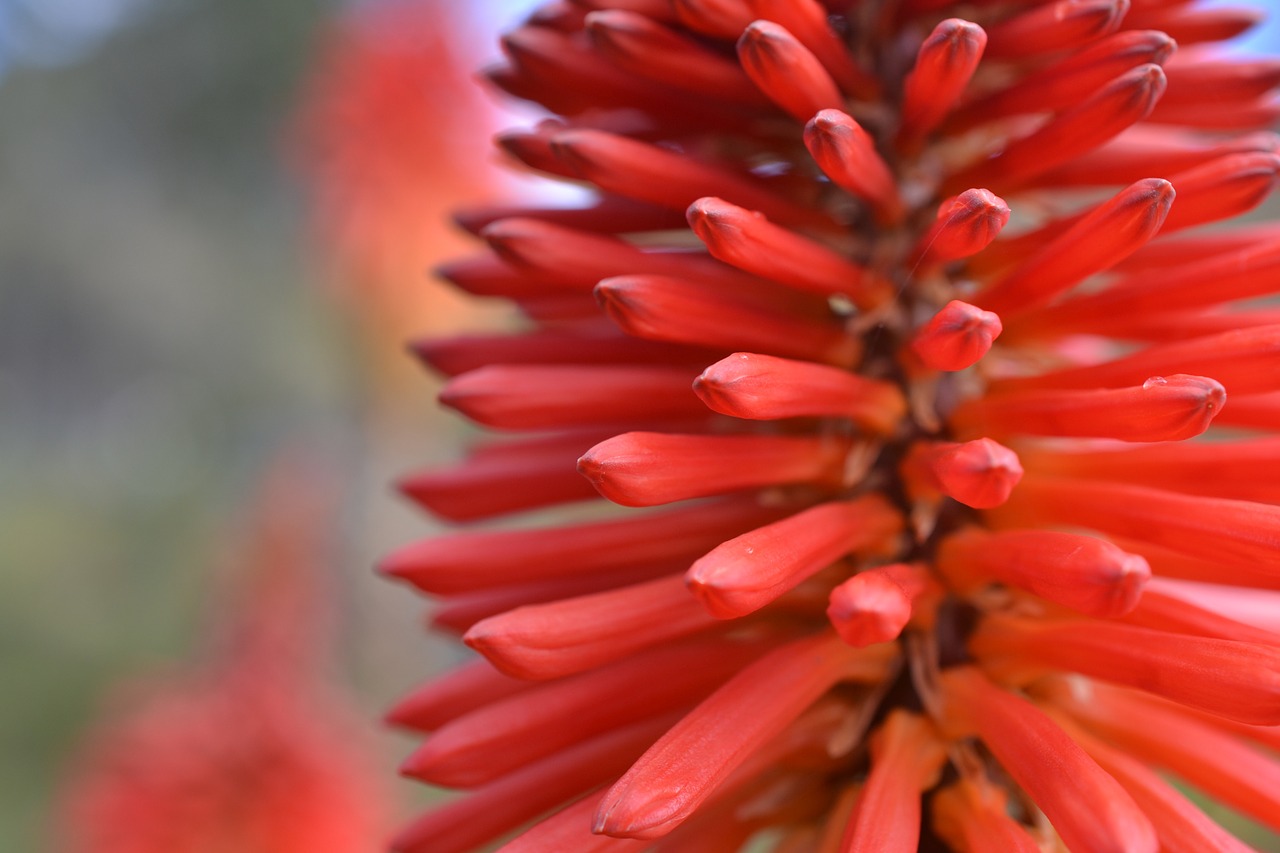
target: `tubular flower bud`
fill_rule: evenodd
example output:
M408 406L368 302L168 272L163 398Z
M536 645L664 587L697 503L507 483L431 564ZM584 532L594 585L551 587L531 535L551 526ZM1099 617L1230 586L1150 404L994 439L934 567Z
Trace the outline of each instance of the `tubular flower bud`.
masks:
M938 370L955 371L967 368L978 362L987 353L1002 330L1002 324L998 315L954 299L946 305L927 323L923 326L912 341L911 346L915 353L926 366Z
M1229 223L1269 198L1280 176L1280 137L1262 130L1276 113L1280 60L1239 58L1212 45L1248 27L1255 15L1173 0L558 0L513 30L490 83L553 114L497 139L511 165L587 189L589 198L563 207L501 203L469 209L457 219L483 241L478 252L439 270L462 291L515 306L515 331L413 343L414 353L446 379L441 402L503 437L481 440L464 462L409 475L402 490L443 519L486 523L407 545L382 561L384 573L443 600L433 619L484 657L401 700L389 719L428 737L405 771L468 792L430 813L399 841L400 849L479 849L508 834L507 851L799 851L1032 850L1055 843L1073 851L1235 850L1241 846L1145 766L1269 821L1277 810L1273 728L1280 718L1280 519L1280 311L1257 305L1280 292L1280 232L1274 222ZM1186 738L1161 757L1153 744Z
M943 202L933 225L920 240L914 253L917 263L940 263L973 256L988 247L1007 223L1011 212L1004 201L987 190L971 189Z

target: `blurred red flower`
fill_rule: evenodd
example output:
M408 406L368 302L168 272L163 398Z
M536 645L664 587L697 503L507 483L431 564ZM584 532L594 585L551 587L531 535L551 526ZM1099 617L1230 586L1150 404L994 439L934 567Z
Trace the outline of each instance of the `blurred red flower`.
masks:
M323 504L330 492L294 459L275 468L256 506L247 540L231 554L229 593L214 612L212 659L202 665L125 688L75 757L58 814L59 851L74 853L298 853L317 850L362 853L375 849L387 828L388 804L360 718L322 675L327 629L319 574L329 513Z

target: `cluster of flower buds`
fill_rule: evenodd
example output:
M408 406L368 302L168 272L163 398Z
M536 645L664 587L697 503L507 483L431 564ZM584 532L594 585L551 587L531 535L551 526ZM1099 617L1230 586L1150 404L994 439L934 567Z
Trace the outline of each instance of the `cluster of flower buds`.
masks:
M1279 60L1234 58L1214 46L1259 22L1253 11L1174 0L566 0L548 3L502 41L507 61L487 73L493 84L558 116L499 136L500 148L530 170L594 190L582 207L476 209L458 217L487 247L441 270L462 291L515 303L521 329L417 343L420 358L448 378L441 401L491 430L459 465L408 475L402 490L437 516L474 526L397 550L382 569L442 601L433 619L483 656L406 696L389 717L428 736L403 772L462 792L403 830L393 846L404 853L456 853L506 840L505 853L736 851L752 839L777 853L956 851L1246 851L1247 846L1196 807L1163 773L1280 830L1280 311L1250 304L1280 291L1280 225L1204 228L1256 208L1276 185Z

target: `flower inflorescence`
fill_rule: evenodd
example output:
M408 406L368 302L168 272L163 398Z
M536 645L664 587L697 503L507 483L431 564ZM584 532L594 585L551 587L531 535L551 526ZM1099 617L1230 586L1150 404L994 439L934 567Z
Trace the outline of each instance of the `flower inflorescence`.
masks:
M482 425L515 435L483 440L461 464L406 477L403 491L435 514L462 523L581 503L582 514L536 526L483 525L405 547L383 569L444 600L434 619L483 655L406 697L390 714L395 723L430 734L403 772L465 793L421 817L394 842L403 853L474 850L514 832L503 851L733 850L762 837L777 851L1176 851L1247 850L1159 774L1161 770L1280 830L1280 596L1280 314L1252 303L1280 289L1276 225L1201 229L1256 208L1277 182L1277 60L1232 58L1214 47L1258 21L1253 13L1170 0L577 0L547 4L503 41L507 61L487 74L497 86L559 115L497 140L524 167L595 190L581 208L478 209L458 216L488 247L441 270L462 291L513 301L525 321L518 333L422 341L417 354L449 378L441 401Z

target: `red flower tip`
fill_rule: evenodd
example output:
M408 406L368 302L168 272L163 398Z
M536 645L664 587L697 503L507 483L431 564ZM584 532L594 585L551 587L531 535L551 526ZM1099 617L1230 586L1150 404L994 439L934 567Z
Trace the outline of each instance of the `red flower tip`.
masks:
M608 9L587 13L583 23L594 45L624 70L673 87L678 90L757 107L769 103L744 73L739 64L708 49L694 40L680 35L647 15L621 9Z
M624 331L641 338L720 349L765 352L778 356L806 359L840 365L854 362L860 350L859 342L830 317L818 318L793 300L774 292L753 297L725 287L697 284L687 280L663 276L647 275L610 278L600 282L594 293L605 313Z
M1032 133L1014 140L996 156L955 174L946 184L955 192L974 185L996 184L1004 191L1020 186L1083 154L1100 146L1148 115L1165 90L1167 83L1163 70L1156 64L1146 64L1121 75L1097 90L1085 100L1063 111Z
M694 383L694 392L713 411L744 419L778 419L798 417L846 417L863 428L878 434L891 434L906 413L906 402L900 390L892 384L864 378L837 368L752 353L736 353L706 368Z
M1032 435L1108 438L1134 442L1156 442L1185 440L1202 434L1225 405L1226 393L1221 383L1208 377L1176 374L1167 377L1155 376L1134 387L1089 391L1069 391L1015 392L965 404L954 413L953 421L961 433L981 433L1004 435L1013 432Z
M982 358L990 349L995 338L999 336L1003 328L1000 318L997 314L958 300L951 300L916 334L911 343L912 349L925 365L935 370L956 371L970 367Z
M731 539L695 562L684 577L690 589L714 616L723 619L736 618L758 610L815 573L852 552L884 553L903 529L903 517L891 504L876 495L847 501L824 504Z
M588 366L496 365L483 367L451 380L438 396L441 403L464 414L472 420L496 428L528 430L635 421L666 421L700 416L704 410L690 390L689 370L683 368L631 366ZM521 389L519 394L510 393L511 388Z
M837 185L872 204L878 216L887 222L897 221L904 211L897 187L887 164L877 151L874 140L853 118L837 109L824 109L819 112L805 125L804 140L808 151L823 172Z
M987 43L987 35L978 24L956 18L941 21L920 46L914 67L904 80L900 138L918 138L936 127L956 105L978 66Z
M1011 211L1003 199L984 189L971 189L941 203L936 220L927 232L922 236L912 254L914 259L912 265L947 262L971 256L985 249L998 235L1008 221Z
M976 300L988 309L1007 315L1041 306L1088 276L1108 269L1146 244L1161 230L1175 198L1174 184L1164 179L1144 179L1133 184L1093 210L1014 271L983 291Z
M830 10L819 0L749 0L745 3L739 0L737 5L749 7L759 19L776 22L788 30L817 57L826 69L845 91L857 98L870 100L879 97L881 89L879 80L864 70L851 56L842 38L831 25Z
M886 301L893 293L887 283L875 278L865 269L819 243L772 224L760 213L746 210L717 198L707 197L694 202L687 211L688 224L713 256L722 261L752 274L824 296L846 296L860 307L869 308Z
M716 621L687 593L680 575L672 576L592 594L522 607L477 622L464 636L464 643L484 655L499 671L518 678L540 680L583 671L660 643L711 627Z
M773 485L808 484L835 489L843 482L843 465L852 445L848 440L809 437L668 435L633 431L599 443L578 460L578 470L605 497L624 506L649 506ZM744 468L739 462L749 456L754 464ZM655 467L654 459L663 458L668 464ZM680 464L669 464L679 458Z
M946 442L918 442L912 446L902 464L901 472L911 497L918 500L928 500L939 495L945 495L973 508L988 509L1003 504L1021 480L1023 469L1015 452L991 439L985 438L962 443Z
M1092 616L1111 618L1122 616L1135 608L1151 575L1150 567L1143 557L1125 552L1103 539L1047 530L1010 531L986 533L971 529L947 536L940 544L936 564L954 585L964 590L994 580L1020 587L1047 599Z
M1003 59L1018 58L1059 51L1079 46L1109 33L1118 27L1129 9L1130 0L1060 0L1014 16L991 29L989 55Z
M899 563L861 571L831 591L827 617L843 640L855 648L895 640L913 616L913 602L934 585L925 567L918 564Z
M736 40L747 26L757 17L746 0L669 0L670 6L682 24L699 33L719 38Z
M783 26L769 21L757 20L749 25L738 40L737 50L740 61L747 74L761 91L785 111L802 123L821 110L843 106L843 98L835 82L814 54Z
M1018 618L988 614L968 641L970 651L990 671L1023 678L1039 669L1063 668L1110 682L1138 687L1185 705L1242 722L1263 725L1280 725L1280 649L1249 643L1183 635L1172 645L1165 632L1106 622L1060 621L1032 622Z

